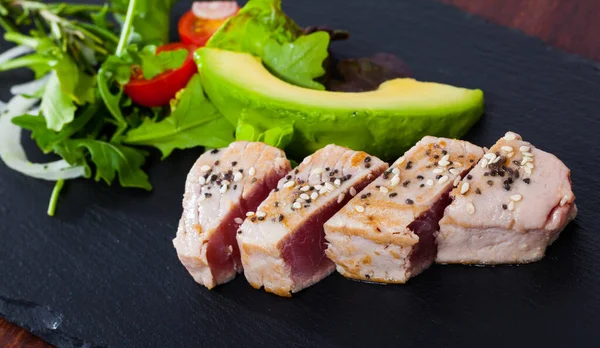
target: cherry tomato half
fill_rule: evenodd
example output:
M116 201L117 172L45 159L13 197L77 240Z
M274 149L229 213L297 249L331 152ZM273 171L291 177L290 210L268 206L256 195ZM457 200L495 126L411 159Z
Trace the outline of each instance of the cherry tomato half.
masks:
M193 58L194 46L181 43L172 43L161 46L157 48L157 54L164 51L171 51L181 49L187 49L189 53L183 64L180 68L164 72L150 80L146 80L140 72L134 73L129 83L124 87L124 91L136 104L148 107L156 107L166 105L175 97L176 93L185 87L191 78L198 70Z
M184 43L196 45L198 47L203 47L210 38L221 26L229 17L218 19L208 19L196 17L192 9L182 16L178 24L178 29L181 41ZM235 15L239 9L230 15Z

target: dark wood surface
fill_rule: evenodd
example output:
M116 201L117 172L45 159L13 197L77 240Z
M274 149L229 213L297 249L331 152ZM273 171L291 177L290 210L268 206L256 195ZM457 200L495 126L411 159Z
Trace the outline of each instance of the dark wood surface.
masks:
M600 33L600 1L596 0L466 0L439 0L459 7L469 12L483 17L493 22L518 29L529 35L538 37L552 45L573 53L600 61L600 39L597 34Z
M483 17L493 22L519 29L530 35L538 37L551 44L564 50L600 61L600 40L596 37L600 30L600 1L594 0L480 0L476 1L468 0L439 0L459 7L469 12ZM0 318L0 347L12 348L23 347L52 347L40 339L15 325Z

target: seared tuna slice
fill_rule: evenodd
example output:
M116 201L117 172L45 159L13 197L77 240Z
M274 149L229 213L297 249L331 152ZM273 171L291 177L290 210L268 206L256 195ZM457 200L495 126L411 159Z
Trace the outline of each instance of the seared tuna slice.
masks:
M575 198L571 188L570 171L557 157L541 150L522 140L518 134L509 132L493 146L479 163L451 194L453 201L447 208L440 224L441 229L437 238L438 246L437 263L483 264L524 263L536 261L542 258L548 245L558 238L561 231L577 215L577 209L574 203Z
M404 283L430 266L435 259L436 249L434 233L438 231L438 223L442 216L445 207L450 203L449 192L460 179L483 155L483 150L479 147L464 141L431 137L424 138L400 158L381 176L372 183L325 224L326 239L330 243L325 254L336 263L337 271L346 277L371 282L394 283Z
M333 145L328 145L307 158L293 171L279 182L278 186L258 208L256 212L248 217L237 234L245 276L251 285L257 289L264 287L266 291L282 296L289 296L321 280L334 270L334 264L324 255L325 245L323 224L356 194L387 168L387 164L376 158L364 153Z
M180 220L177 235L173 242L180 260L195 280L210 289L219 284L225 283L234 278L237 273L242 271L236 233L248 211L253 211L268 195L270 191L276 187L278 181L292 168L283 151L262 143L248 142L236 142L224 149L216 149L203 154L196 162L188 174L183 201L183 214Z

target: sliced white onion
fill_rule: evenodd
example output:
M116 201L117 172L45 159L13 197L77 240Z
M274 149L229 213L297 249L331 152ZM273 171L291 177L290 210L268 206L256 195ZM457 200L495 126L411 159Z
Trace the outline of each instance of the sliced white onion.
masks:
M85 168L82 166L72 166L66 161L62 160L46 163L31 163L27 158L24 150L21 144L21 133L22 129L11 122L14 117L27 113L40 100L25 98L21 96L14 96L6 106L6 113L0 116L0 157L8 167L21 173L35 178L53 181L71 179L81 177L85 175Z
M2 101L0 101L0 115L3 112L6 106L6 103Z
M239 8L236 1L195 1L192 6L192 11L196 17L204 19L214 20L223 19L229 17L233 15L237 12Z
M26 54L33 52L33 49L30 48L26 46L17 46L8 50L1 54L0 55L0 64L2 64L10 60L23 55Z
M18 95L23 94L28 95L32 95L44 87L47 82L49 78L49 74L39 79L29 82L11 87L10 92L14 95Z

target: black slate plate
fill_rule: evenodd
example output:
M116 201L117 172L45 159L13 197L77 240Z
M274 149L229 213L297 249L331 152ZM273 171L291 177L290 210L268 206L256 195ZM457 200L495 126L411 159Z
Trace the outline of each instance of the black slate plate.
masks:
M185 174L201 151L177 152L165 162L153 161L149 168L155 190L151 193L107 187L80 180L69 184L55 219L44 215L52 184L20 176L0 163L0 314L59 346L159 347L209 346L288 347L385 345L390 346L592 346L600 316L600 235L595 231L600 222L593 210L600 205L598 190L600 167L595 155L599 145L600 71L595 63L551 49L536 39L490 24L442 4L424 0L382 1L285 1L287 11L303 25L321 24L350 29L352 41L335 45L334 51L343 56L367 56L378 51L390 51L403 57L419 79L439 81L469 87L481 87L486 93L487 110L484 118L465 138L478 144L488 146L508 130L516 131L539 147L556 154L572 169L572 177L580 213L542 261L531 265L490 267L435 266L405 286L376 286L349 281L336 274L288 300L251 289L242 277L211 292L195 284L179 263L170 241L175 235ZM1 74L1 99L8 100L8 86L23 81L26 74ZM181 14L185 6L179 6L176 13Z

